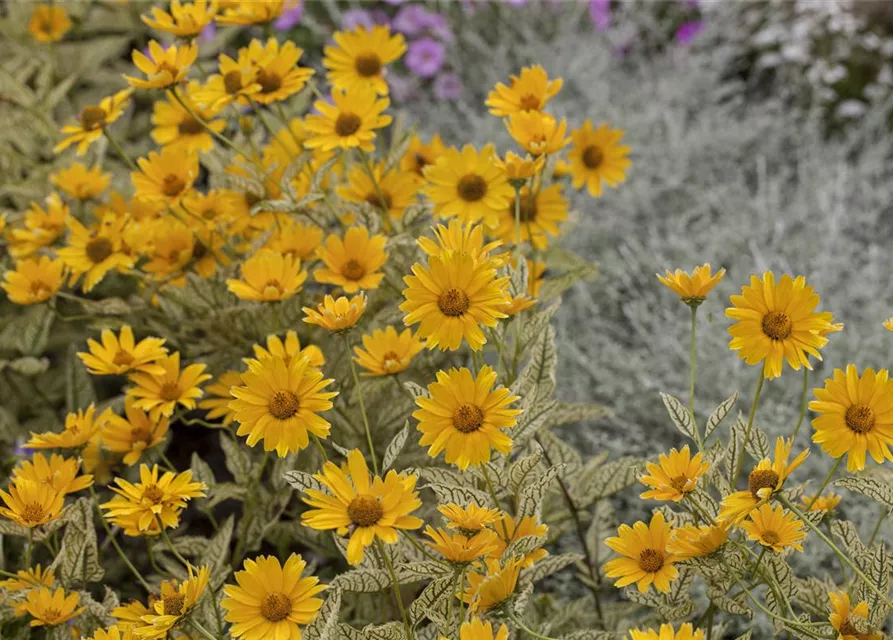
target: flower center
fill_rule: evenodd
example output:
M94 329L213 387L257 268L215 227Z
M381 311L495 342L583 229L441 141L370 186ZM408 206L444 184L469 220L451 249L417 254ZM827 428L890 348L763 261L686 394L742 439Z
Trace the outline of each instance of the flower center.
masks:
M370 194L365 199L366 202L374 207L385 210L385 211L390 210L393 202L391 195L385 192L383 192L380 199L377 193Z
M664 557L662 553L658 551L650 549L645 549L640 553L639 560L639 565L642 570L649 573L656 573L664 566Z
M536 219L538 210L537 206L536 197L528 195L527 197L521 200L519 208L519 215L521 223L534 222Z
M162 61L156 65L156 71L158 74L166 72L175 80L179 72L176 66L173 65L166 61Z
M762 329L765 335L774 340L784 340L789 337L792 331L792 322L789 316L782 312L776 312L772 311L765 315L762 320Z
M245 202L248 207L253 208L257 204L263 200L263 197L257 194L250 192L245 192L244 197Z
M353 523L360 527L366 527L374 525L380 520L384 512L379 500L374 497L366 495L359 495L353 499L347 508L348 515Z
M261 69L258 73L256 79L261 88L261 93L272 93L280 89L282 85L282 78L274 72L267 71L266 69Z
M754 498L760 498L759 491L762 489L768 488L774 491L778 484L779 476L774 470L769 469L765 470L756 470L752 472L749 477L749 488Z
M49 623L52 625L58 622L62 618L62 614L60 610L53 608L49 608L44 611L40 617L44 621Z
M275 279L271 279L265 283L262 292L265 297L280 297L283 293L283 289L281 283Z
M97 238L88 242L85 247L85 252L88 258L95 264L101 263L113 253L113 244L106 238Z
M346 262L342 267L341 272L346 279L353 281L359 281L366 275L366 271L365 267L355 260L351 259Z
M476 174L468 174L460 179L457 185L457 192L460 198L468 202L475 202L480 200L486 195L487 189L487 183L482 177Z
M202 133L204 129L203 125L198 120L188 114L178 125L178 132L183 135L196 135Z
M80 115L80 120L82 128L87 131L91 131L101 127L105 124L105 120L108 114L104 109L94 106L87 106L82 111Z
M861 434L867 433L873 429L875 425L875 416L874 412L869 406L863 405L854 405L847 409L845 416L845 423L853 432Z
M525 94L520 98L519 103L520 108L525 111L534 110L538 110L541 108L541 104L540 100L537 96L530 94Z
M603 163L604 155L600 149L594 145L590 145L583 150L582 157L582 162L588 169L593 170L598 168Z
M420 153L416 153L414 157L414 161L415 165L414 171L419 175L423 175L423 171L425 167L429 165L430 163L426 157Z
M157 505L161 503L164 497L164 493L158 486L153 484L146 487L143 493L143 498L149 501L153 504Z
M207 255L208 251L207 247L204 243L197 239L194 243L192 253L192 258L196 260L196 261L200 260Z
M382 356L383 368L387 371L392 371L399 368L401 364L399 355L393 351L388 351Z
M271 593L266 596L261 604L261 615L270 622L278 622L284 620L291 613L292 607L291 600L285 595L281 593Z
M364 77L372 77L380 75L382 65L379 56L375 52L358 55L355 61L355 68L358 74Z
M449 289L438 297L438 307L443 314L450 317L458 317L464 314L470 308L470 301L466 293L458 289Z
M690 479L684 475L680 475L670 479L670 485L677 491L681 493L685 493L685 486Z
M769 530L762 533L761 536L761 540L768 545L774 545L778 543L780 539L779 535L774 531Z
M237 94L242 88L241 71L230 71L223 76L224 90L229 94Z
M164 177L162 182L161 189L164 195L168 197L176 197L184 191L186 187L185 181L175 174L169 174Z
M286 390L284 391L278 391L273 394L268 405L268 410L273 417L279 420L286 420L298 413L299 407L299 399L297 395L291 391Z
M117 366L127 366L133 363L134 357L128 351L118 350L115 354L112 360L112 363Z
M44 517L45 512L43 507L40 503L32 502L24 506L21 515L23 521L30 524L35 524L40 522Z
M339 114L334 126L335 133L339 136L343 137L347 137L352 135L360 129L362 122L361 118L357 115L349 112Z
M206 220L212 220L216 218L217 214L216 210L212 208L209 208L204 210L201 214L202 218Z
M180 390L178 384L169 382L162 385L159 392L161 398L166 401L175 401L179 399L180 395Z
M34 298L42 298L52 294L52 287L48 283L38 280L33 282L30 284L29 293Z
M131 428L131 440L133 443L137 443L141 442L147 445L151 440L151 434L148 429L140 428Z
M163 606L163 614L171 616L181 616L185 602L185 596L177 592L164 596L162 600Z
M484 415L481 409L474 405L466 404L460 406L455 412L453 416L453 425L460 433L471 433L478 430L482 426Z

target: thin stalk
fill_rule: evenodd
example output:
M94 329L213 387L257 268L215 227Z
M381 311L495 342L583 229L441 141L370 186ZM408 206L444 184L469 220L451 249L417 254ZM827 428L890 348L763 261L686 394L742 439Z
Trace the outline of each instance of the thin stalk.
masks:
M324 462L327 462L328 460L326 452L320 440L315 434L311 434L314 442Z
M194 618L190 618L190 622L203 637L209 640L220 640L206 629Z
M690 343L690 377L689 400L689 410L693 424L696 441L699 451L704 449L704 444L695 418L694 405L696 374L696 319L698 306L693 304L690 308L691 312Z
M532 630L513 612L509 611L508 615L510 620L516 624L521 629L529 635L540 640L555 640L555 639Z
M394 594L402 619L407 639L413 640L412 626L410 624L403 601L396 573L389 555L386 549L380 540L376 539L376 544L391 578Z
M438 558L432 554L418 541L413 538L408 532L404 530L404 538L410 542L413 546L429 559L440 564L448 565L448 563L443 560Z
M730 483L733 490L736 486L738 477L739 477L747 444L749 440L760 395L765 380L762 367L759 370L759 380L756 387L742 445L742 449L737 461L735 471L730 479Z
M520 191L520 186L516 186L515 189L514 209L515 229L515 247L514 251L516 268L520 268L521 252L521 236L520 213L520 204L521 200Z
M487 488L496 508L501 510L500 502L488 472L486 463L481 463L480 468L484 477ZM501 520L502 529L506 545L510 544L511 540L504 520Z
M834 464L826 476L814 497L806 507L806 511L809 511L819 498L824 490L830 482L841 463L843 459L842 455L840 458L837 458Z
M465 603L463 598L466 568L463 568L459 578L459 590L455 595L459 600L459 618L456 637L459 637L459 628L464 620L465 615L464 608Z
M28 532L28 543L26 548L25 557L25 568L29 569L31 566L32 555L34 542L34 531L33 527L29 527Z
M161 531L161 535L163 540L173 555L188 569L191 567L191 564L177 551L169 537L160 518L156 517Z
M373 185L382 215L384 226L386 230L390 230L390 214L388 209L387 202L381 189L378 181L375 176L373 167L369 156L366 152L361 150L360 153L363 167Z
M792 441L796 438L802 425L805 415L807 406L808 378L809 371L805 366L803 369L803 382L800 401L800 408L798 420L791 436Z
M356 365L353 359L348 334L344 334L344 342L346 350L347 358L350 364L352 375L359 399L362 417L366 434L367 442L375 476L379 475L378 465L372 438L371 431L366 411L364 398Z
M225 136L213 129L206 120L197 114L185 101L179 94L179 90L175 87L170 92L181 107L216 139L229 148L247 159L253 158L251 155L246 153Z
M889 513L887 506L882 505L881 511L879 515L878 520L875 525L872 532L868 542L867 547L871 547L875 540L885 519L888 517Z
M161 460L168 469L172 472L177 473L177 469L166 456L164 452L159 449L159 456Z
M99 513L100 517L100 521L107 534L109 540L123 561L147 592L151 593L152 589L123 551L115 538L98 505L97 496L92 485L89 489L94 506Z
M141 169L137 165L124 151L119 143L109 132L107 128L103 128L103 133L117 153L134 172L140 173Z

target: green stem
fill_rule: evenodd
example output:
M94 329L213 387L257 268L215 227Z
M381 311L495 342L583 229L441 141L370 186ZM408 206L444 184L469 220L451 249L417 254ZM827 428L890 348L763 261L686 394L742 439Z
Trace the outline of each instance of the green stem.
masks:
M878 520L874 527L868 542L866 546L871 547L875 540L885 519L888 517L889 513L888 507L882 505Z
M181 107L216 139L235 152L247 159L252 159L251 155L246 153L225 136L214 130L205 119L198 115L185 101L179 94L179 90L175 86L170 92Z
M414 539L415 538L404 529L404 538L408 540L413 546L429 559L440 564L448 565L448 563L443 560L438 558L432 554L418 541Z
M694 406L696 373L696 319L698 306L692 304L691 308L690 345L690 377L689 400L689 409L695 433L695 438L699 451L704 449L704 445L695 417Z
M515 189L514 209L515 229L515 247L514 251L515 257L515 264L516 268L520 268L521 252L521 235L520 212L520 205L521 201L520 192L520 186L516 186Z
M177 551L169 537L160 518L156 518L161 531L161 535L163 540L173 555L188 569L191 567L191 564Z
M28 543L26 548L25 557L25 568L29 569L31 566L32 555L34 542L34 531L33 527L29 527L28 532Z
M356 365L353 359L348 334L344 333L344 340L347 358L350 365L353 379L359 399L361 412L363 421L370 455L372 463L375 476L379 475L377 459L375 452L371 430L366 411L364 398Z
M191 623L201 635L209 640L219 640L211 632L206 629L193 617L190 620Z
M177 473L177 469L166 456L164 452L159 449L159 455L160 459L168 469L172 472Z
M314 442L324 462L327 462L328 460L326 452L320 440L315 434L311 434Z
M458 598L459 602L459 608L458 612L459 616L456 637L459 637L459 627L461 627L465 617L464 607L465 603L463 598L464 592L464 587L466 568L468 567L463 567L459 579L459 591L453 596Z
M791 437L792 441L796 439L803 422L805 415L807 406L808 378L809 371L805 366L803 369L803 382L800 401L800 408L798 420Z
M739 477L744 457L744 453L750 436L759 399L765 378L763 374L763 369L759 367L759 380L756 387L742 444L741 452L738 457L734 473L730 479L730 483L733 490L736 486L738 477Z
M124 151L119 143L110 133L107 128L103 128L103 133L117 153L134 172L140 173L141 169L137 165Z
M99 513L100 521L107 534L109 540L123 561L147 592L151 593L152 589L132 563L128 557L124 553L106 521L105 517L98 505L98 498L92 485L89 490L95 508Z
M808 512L821 496L821 494L830 482L841 463L843 459L842 455L840 458L837 458L834 464L826 476L814 497L813 498L806 507L806 511Z
M508 615L511 621L513 622L525 632L532 637L542 640L555 640L555 639L532 630L528 627L525 624L513 611L509 611Z
M376 539L376 544L391 578L392 585L396 600L402 619L406 634L407 640L413 640L412 626L410 624L403 601L396 573L389 555L386 549L380 540Z
M485 482L492 500L493 500L495 508L501 510L501 507L499 499L489 475L486 463L481 463L480 466ZM504 520L501 520L502 529L506 545L510 544L511 540Z
M362 165L369 178L372 183L376 193L376 197L378 198L379 208L382 212L383 224L386 230L389 230L391 225L390 220L390 213L388 209L387 202L374 173L374 169L369 156L366 152L361 150L360 154L362 161Z

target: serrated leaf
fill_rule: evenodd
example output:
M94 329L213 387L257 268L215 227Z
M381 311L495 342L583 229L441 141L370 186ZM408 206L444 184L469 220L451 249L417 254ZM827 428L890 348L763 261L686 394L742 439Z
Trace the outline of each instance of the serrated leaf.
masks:
M610 408L604 405L593 403L578 403L558 402L549 416L547 423L548 427L560 426L573 423L589 420L596 420L612 414Z
M516 460L509 469L509 483L510 491L516 495L519 490L532 470L536 468L542 458L543 452L540 446L535 444L535 449L533 453Z
M214 488L216 481L212 469L196 452L193 452L191 457L190 466L194 480L204 483L210 489Z
M354 592L374 593L390 587L391 585L391 579L387 571L382 569L352 569L338 575L331 581L330 585L334 588L338 588L345 591Z
M526 556L540 548L545 544L546 540L544 536L529 535L516 538L509 544L501 556L508 558L513 556L520 557Z
M516 392L522 399L525 408L532 407L551 398L555 390L555 371L557 363L557 358L554 329L549 324L535 342L527 347L528 361L517 382L514 386Z
M526 402L522 400L522 413L519 417L516 426L512 431L514 445L519 448L526 446L529 440L537 435L548 423L550 416L559 403L551 397L539 401L532 395L530 400Z
M770 458L772 453L769 440L766 434L761 428L756 425L752 425L750 436L746 443L746 449L749 455L758 461L766 458Z
M844 520L831 520L830 527L833 536L837 538L842 544L852 560L863 566L868 555L868 551L860 539L856 526L852 522Z
M391 467L404 447L410 433L410 429L409 420L406 420L403 428L397 433L389 444L385 451L382 464L382 470L385 471Z
M247 449L242 442L238 441L229 433L221 432L220 437L220 444L225 456L225 465L238 483L247 484L250 476L251 464L251 460Z
M556 479L563 468L565 464L561 463L550 468L535 481L524 487L519 498L517 511L519 517L533 515L539 512L544 497L551 483Z
M607 461L597 458L590 460L577 477L572 489L572 493L577 502L578 506L586 506L597 500L608 497L638 482L642 460L634 457L622 457L614 460Z
M326 597L322 607L313 622L304 629L304 637L308 640L337 640L341 637L338 621L342 597L340 589L331 587L325 592Z
M445 576L431 582L409 607L409 615L411 623L416 624L426 617L436 622L445 621L449 600L454 596L453 591L456 587L457 582L453 576Z
M230 482L216 483L209 491L207 502L209 509L227 500L233 499L243 501L248 492L246 486Z
M88 498L80 498L66 509L66 526L59 553L51 566L55 569L60 578L69 583L82 582L97 582L103 579L104 571L100 565L95 528L93 518L93 504Z
M744 454L743 445L744 433L746 428L740 413L730 429L730 434L724 461L725 476L731 481L733 475L738 467L738 458Z
M402 623L398 622L389 622L382 625L372 625L368 626L363 629L363 635L366 640L406 640L406 634Z
M219 529L207 544L205 550L199 555L198 566L209 566L211 570L211 584L216 589L226 580L230 571L229 563L230 553L230 546L232 539L235 521L231 514L222 524Z
M305 493L309 490L313 490L325 493L329 493L325 486L311 474L303 471L295 470L286 472L285 477L289 485L301 492Z
M888 507L893 507L893 486L879 479L869 476L859 476L851 475L840 478L834 482L835 486L864 495Z
M705 424L705 431L704 440L706 441L712 434L734 407L737 401L739 395L737 391L734 394L719 404L707 420Z
M421 397L430 398L430 395L427 389L413 382L409 381L403 382L403 387L407 389L414 399Z
M590 629L580 630L561 636L560 640L615 640L615 633L612 632Z
M582 561L583 556L576 553L565 553L567 554L551 555L538 561L530 568L523 571L522 577L532 582L536 582L546 577L562 570L569 565Z
M690 412L678 399L671 395L661 392L660 396L667 410L672 422L681 433L692 440L696 440L695 431L695 426L693 418Z
M482 506L499 506L497 505L490 505L491 499L488 494L482 491L468 487L455 485L448 485L437 483L428 483L426 487L434 492L440 504L454 503L460 505L467 505L472 503Z
M443 563L431 561L420 561L399 564L395 568L399 584L406 584L443 576L451 570Z
M539 432L536 437L536 441L543 449L544 456L547 464L551 465L562 463L565 465L560 476L571 481L581 469L583 465L582 456L577 450L550 431L544 429Z

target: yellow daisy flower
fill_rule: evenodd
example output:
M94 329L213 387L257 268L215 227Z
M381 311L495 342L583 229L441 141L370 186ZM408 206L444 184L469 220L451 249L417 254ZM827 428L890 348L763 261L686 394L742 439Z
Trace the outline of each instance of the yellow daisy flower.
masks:
M494 531L486 529L468 537L461 533L451 533L442 529L437 529L427 526L424 532L432 541L425 541L429 547L438 553L449 562L462 564L471 562L490 555L496 552L498 537Z
M783 437L777 437L773 460L766 458L760 461L750 474L748 482L748 490L734 492L722 500L718 520L725 522L739 523L753 510L770 499L774 493L780 491L789 475L800 466L809 454L809 450L804 450L792 462L788 462L794 440L785 441Z
M842 499L840 495L829 492L828 494L817 497L815 494L807 494L801 497L802 509L815 512L831 512L839 505Z
M307 272L301 269L300 260L268 250L262 249L241 264L241 280L227 279L227 288L241 300L268 301L284 300L292 297L299 292L307 276Z
M572 175L572 167L569 162L559 157L556 162L552 170L552 175L553 179L561 179Z
M409 328L400 333L392 326L387 326L384 330L376 329L370 334L363 334L362 339L363 348L354 347L355 356L354 361L366 371L361 375L374 377L392 375L408 369L414 357L424 349L424 343L417 339Z
M417 186L418 181L414 174L401 171L393 170L383 173L384 169L383 162L373 167L372 178L364 167L356 165L350 170L346 184L338 187L337 192L340 197L346 201L359 203L365 202L387 213L391 218L400 219L408 206L416 202Z
M485 560L485 567L481 567L481 571L473 571L468 574L468 589L460 596L463 601L469 604L469 611L473 613L484 613L498 607L515 592L523 561L519 558L510 558L501 564L499 560L491 559Z
M239 371L229 370L217 377L215 382L205 387L206 398L198 403L198 408L207 410L206 420L210 421L220 419L224 426L231 424L234 418L235 413L228 405L233 399L230 389L241 384L241 375Z
M36 41L43 43L59 42L71 28L72 24L64 8L55 3L47 4L40 3L35 5L28 23L28 31Z
M9 248L10 254L16 258L29 257L41 249L51 245L65 233L67 221L70 217L70 210L57 193L53 193L45 199L46 210L37 203L32 201L24 219L24 229L10 229Z
M622 130L609 128L608 124L602 124L595 130L590 120L586 120L581 128L570 133L573 144L568 154L572 183L575 189L580 189L585 185L591 197L601 196L603 191L602 182L613 188L625 181L625 173L632 163L627 157L631 148L619 143L624 134Z
M283 566L275 556L260 556L252 560L246 559L243 565L244 570L235 572L236 585L226 584L224 588L225 597L220 604L226 612L225 620L233 624L230 632L232 637L244 640L266 640L270 638L293 640L301 638L300 626L305 626L313 622L323 604L323 600L314 596L325 590L326 585L320 585L317 577L302 575L307 566L301 555L292 553Z
M315 310L306 306L302 309L305 314L303 322L320 326L333 333L343 333L353 328L365 312L367 305L367 299L364 293L360 293L350 299L343 295L335 300L332 296L326 295L323 302Z
M439 257L430 257L428 268L416 263L412 267L413 275L403 276L407 287L402 293L406 299L399 308L407 314L403 319L407 327L419 323L418 336L425 339L428 349L457 350L465 338L472 350L479 351L487 341L481 326L494 327L499 319L507 317L502 309L510 300L507 292L509 277L497 277L493 264L477 262L471 255L445 254Z
M45 482L40 483L20 478L8 486L8 492L0 489L0 496L7 507L0 507L0 515L24 527L33 528L46 524L58 518L61 512L64 500L64 494L56 490Z
M494 635L493 627L491 621L483 622L479 617L473 617L470 621L462 623L459 630L459 640L509 640L509 629L504 623L498 628ZM441 640L447 640L442 637Z
M882 326L886 329L891 332L893 332L893 317L890 317L882 323Z
M302 524L316 530L336 530L340 536L350 535L347 550L347 561L353 565L362 563L365 548L372 545L377 538L388 545L398 542L399 530L418 529L423 525L422 519L409 515L422 505L415 487L417 476L399 474L391 469L384 479L377 476L371 478L365 460L359 450L354 449L349 453L346 465L342 469L331 462L326 462L321 473L314 475L332 494L309 489L303 501L312 508L302 513Z
M539 522L535 516L526 516L518 520L506 514L502 516L500 522L492 527L497 534L496 547L491 554L490 558L502 558L509 544L523 537L531 536L544 537L548 534L548 526ZM529 568L536 562L550 555L546 549L541 548L526 554L521 559L521 568Z
M445 253L455 253L471 256L475 262L487 263L493 260L494 266L502 266L504 259L502 255L490 255L492 251L501 246L502 242L498 240L484 244L485 237L483 226L478 224L464 223L457 219L451 219L447 226L439 224L432 228L434 238L420 237L417 241L419 246L428 256L443 257Z
M511 298L510 304L502 309L504 313L511 317L536 304L536 299L540 294L541 287L545 281L543 277L546 269L545 263L541 261L533 261L529 259L525 259L528 269L528 274L526 291L524 294L515 296Z
M38 484L43 484L49 487L62 496L82 490L93 484L93 476L88 474L79 476L80 462L77 458L65 458L58 454L52 454L49 459L40 453L35 453L31 460L26 460L12 470L13 483L21 479Z
M228 229L235 221L239 215L240 206L238 201L242 198L241 194L225 189L213 189L205 193L194 191L188 193L183 199L180 204L183 209L189 212L192 216L200 218L205 221L210 229L220 231Z
M76 125L66 125L62 127L61 132L66 137L54 147L54 152L58 153L75 144L77 156L83 156L91 144L102 137L104 128L120 118L129 103L129 99L133 90L129 88L102 99L98 105L89 105L83 108L78 117Z
M629 640L703 640L705 636L703 631L694 629L692 623L684 623L676 631L671 624L665 623L660 626L659 630L647 629L643 630L637 629L631 629L629 632Z
M68 226L71 232L67 245L56 252L70 271L69 283L74 284L83 274L84 280L81 287L84 292L90 292L110 271L127 272L134 266L135 257L128 252L123 242L123 228L126 223L125 219L114 220L108 224L102 224L93 229L88 229L72 216L68 221Z
M541 172L545 162L545 156L539 155L533 158L529 154L522 157L510 151L506 155L504 159L497 156L495 159L496 164L504 171L509 182L521 184Z
M503 517L503 513L498 509L489 509L470 502L466 507L451 503L438 506L438 510L447 520L447 528L454 529L467 536L472 536L487 527L495 524Z
M92 375L120 375L133 371L137 371L153 375L164 375L164 368L156 362L165 357L167 353L164 347L165 339L154 337L147 337L137 343L134 338L132 328L126 324L122 326L117 337L111 329L104 329L101 334L101 344L93 339L87 339L89 353L81 352L77 354Z
M436 215L440 217L456 217L465 222L478 222L484 220L490 227L495 224L500 213L509 205L513 192L505 174L495 161L496 155L492 145L486 145L479 153L469 144L460 151L454 148L447 149L435 163L425 168L424 175L427 182L423 189L434 205Z
M750 365L763 363L763 375L769 379L780 377L785 360L793 370L799 370L801 366L812 369L807 355L822 359L819 351L828 341L821 332L827 333L832 321L831 313L814 311L820 300L811 286L807 285L803 275L793 279L790 275L784 274L777 284L773 272L766 272L760 277L752 274L750 285L742 287L742 293L730 297L732 307L726 310L726 316L736 321L728 330L732 338L728 346Z
M155 375L143 372L130 373L130 380L136 385L130 388L127 393L135 398L134 406L149 413L151 419L156 421L162 416L170 417L178 404L188 411L196 408L196 400L203 395L199 385L212 377L205 373L206 364L193 363L180 370L180 352L174 352L156 361L164 368L164 375Z
M521 187L519 209L520 235L516 227L514 198L499 215L498 223L493 233L507 244L514 245L519 235L521 242L530 242L538 249L545 249L548 245L548 236L556 237L560 234L559 225L568 218L568 201L562 196L562 184L555 184L541 189L532 196L527 186Z
M171 0L168 12L156 7L151 9L151 16L142 14L141 19L150 28L165 32L183 38L187 38L196 36L213 21L217 12L218 4L216 0L197 0L185 5L179 0Z
M10 301L19 305L29 305L43 302L53 297L60 289L63 283L64 262L60 259L51 259L45 255L35 259L31 258L15 262L15 270L9 270L4 273L4 281L0 286L4 289Z
M132 638L130 629L126 627L120 627L117 625L113 625L106 630L98 629L96 630L91 638L87 638L84 640L131 640Z
M350 91L333 90L331 97L333 104L318 99L314 104L314 109L322 115L308 115L304 121L311 136L304 145L309 148L330 151L336 149L358 148L364 151L374 151L375 130L390 125L392 117L383 113L390 103L387 97L379 98L372 89L356 88Z
M388 95L388 87L384 77L385 67L400 58L406 50L406 44L402 34L392 34L388 25L376 25L370 28L359 26L348 32L342 31L334 33L335 45L325 46L323 64L328 70L328 79L334 88L348 90L359 88L370 89L381 95Z
M196 238L192 230L178 220L172 217L167 217L152 223L143 241L148 241L145 253L150 260L141 266L142 270L151 275L157 280L168 280L169 276L185 269L192 259L194 251ZM172 284L177 284L178 280L173 280ZM185 282L182 278L179 282Z
M109 418L112 414L111 409L106 409L99 416L95 416L95 407L92 403L87 409L67 414L63 431L59 433L55 432L47 432L39 434L32 432L30 440L26 443L26 447L34 449L61 448L78 448L87 444L99 431L101 427Z
M163 416L153 419L145 412L136 407L134 398L128 394L125 399L125 412L126 418L116 415L111 415L101 429L103 446L110 451L117 454L123 454L123 461L125 465L131 466L137 463L146 451L163 443L169 429L169 419Z
M748 519L741 523L741 528L747 534L747 538L780 553L787 547L792 547L798 551L802 551L802 546L798 543L806 537L806 533L803 529L803 523L791 513L786 514L782 506L778 505L774 507L767 503L763 503L759 508L752 510L749 514Z
M674 564L677 558L668 552L667 545L671 530L671 525L665 521L663 514L658 511L653 516L649 524L639 521L631 527L623 523L618 530L618 536L607 538L605 544L621 556L606 563L604 567L605 575L610 578L616 578L615 587L619 588L635 583L640 592L647 592L652 584L659 592L668 592L672 581L678 577L678 571Z
M893 459L893 384L886 369L877 370L866 368L860 377L856 365L848 364L845 372L835 368L831 378L825 380L824 388L814 390L816 400L809 402L809 409L819 415L811 421L814 428L813 441L820 444L823 450L835 459L847 454L847 470L851 472L864 470L868 453L878 463Z
M648 473L640 478L640 482L651 489L639 495L643 499L667 500L677 502L685 498L687 494L695 490L697 484L697 480L709 470L709 464L703 460L703 453L699 452L692 457L688 444L680 450L672 449L669 454L660 454L658 463L649 462L645 465Z
M542 111L550 99L554 97L562 89L563 81L560 77L550 81L545 70L539 64L528 67L524 67L517 76L511 76L510 86L499 82L488 96L486 102L491 114L501 117L510 116L515 113L529 111Z
M65 590L61 587L53 591L45 587L29 590L25 600L22 604L22 610L32 616L30 623L31 627L62 625L81 614L87 607L77 607L81 600L77 591L66 595Z
M445 461L449 464L456 464L461 470L490 461L491 448L501 453L509 453L513 440L503 431L515 426L517 417L522 410L508 408L510 404L520 399L504 387L493 388L497 378L496 372L488 365L484 365L476 379L468 368L437 372L437 381L428 385L429 397L416 397L416 404L421 408L412 414L419 423L416 428L423 434L419 442L421 446L429 446L428 455L433 458L445 450Z
M204 85L196 89L192 96L197 103L212 109L221 109L236 101L240 104L247 104L248 98L261 91L261 86L257 81L258 68L251 64L244 64L222 53L218 59L218 74L214 74L209 77Z
M229 3L223 11L217 15L216 20L218 24L226 26L265 24L278 18L282 13L284 6L284 0L237 0Z
M232 387L230 391L234 398L228 406L234 412L234 420L240 423L237 435L247 437L247 444L252 447L262 440L265 451L276 451L280 458L309 446L309 434L323 439L329 435L331 424L317 414L331 409L333 405L331 401L339 393L322 391L335 380L325 379L320 371L312 366L307 358L294 358L288 363L277 354L266 358L246 360L249 370L241 375L241 385Z
M724 276L726 271L723 267L713 275L710 263L695 267L691 275L680 268L673 272L666 270L665 275L655 274L662 284L676 293L684 303L690 306L697 306L703 302L707 295Z
M99 195L107 189L110 183L111 175L103 172L98 165L88 169L83 163L75 162L69 166L55 173L51 177L52 183L69 195L77 200L86 201Z
M131 631L136 628L146 626L143 617L152 615L157 597L153 594L149 594L149 606L144 605L143 603L137 600L130 601L129 603L113 608L110 615L118 621L116 626L125 631ZM126 637L122 640L128 640Z
M199 152L210 151L214 145L214 138L205 126L180 104L171 91L167 91L165 101L156 101L153 108L151 137L158 145L187 152ZM219 108L212 107L202 108L196 103L195 96L201 89L197 81L191 81L185 90L178 93L180 99L215 132L221 133L227 124L221 119L213 119L219 112Z
M122 478L116 478L115 483L119 486L110 488L118 495L111 500L100 505L106 512L105 517L110 521L124 530L125 534L132 536L153 535L160 533L159 522L166 528L176 528L179 523L180 512L186 507L189 500L198 497L204 497L207 487L203 482L192 482L192 472L188 470L180 473L166 472L159 477L159 469L157 465L149 466L143 463L139 469L140 481L134 484Z
M325 357L321 349L315 345L308 345L303 348L295 331L291 330L286 333L286 337L284 341L277 336L272 334L267 337L266 348L256 344L252 346L256 359L260 360L276 356L283 359L287 367L290 365L291 361L296 359L307 358L312 367L321 368L325 363Z
M190 265L192 269L203 278L210 279L215 275L220 266L228 266L233 262L226 252L227 238L221 233L202 225L193 230L195 235Z
M318 268L314 273L317 282L338 285L346 293L352 294L364 289L376 289L385 275L380 271L387 259L387 253L383 250L388 239L383 235L370 236L366 227L350 227L346 232L343 240L335 234L330 235L316 253L326 266Z
M715 525L699 526L689 525L673 529L667 542L666 550L678 560L682 560L710 555L724 544L728 538L729 528L725 525Z
M845 591L829 592L829 598L831 605L831 611L829 617L829 621L832 627L837 631L839 640L883 640L884 636L883 632L865 632L870 612L867 602L861 601L853 607L849 596ZM861 627L863 631L859 632Z
M323 237L323 230L318 226L311 224L305 224L293 218L289 218L277 227L273 228L270 236L264 247L281 254L303 261L307 261L315 257L317 249L321 246Z
M570 139L567 135L567 123L565 119L558 121L551 115L535 111L526 111L513 114L507 119L506 124L510 136L523 148L535 157L557 153L569 144Z
M160 597L154 604L154 614L147 615L142 619L148 625L133 629L135 639L166 640L169 636L169 632L173 628L196 607L207 589L210 578L210 569L206 566L199 568L197 574L190 564L188 570L189 577L177 586L167 581L162 582Z
M301 91L315 71L309 68L296 66L304 51L289 40L281 44L272 36L265 44L256 39L252 40L247 48L239 49L239 63L242 67L252 65L256 68L255 82L260 85L260 90L250 95L252 99L261 104L268 104L281 101Z
M146 75L145 79L124 75L125 80L134 88L153 89L162 89L174 87L186 77L190 67L196 60L198 53L198 46L192 42L177 46L171 45L165 49L157 41L153 40L148 43L149 54L148 58L141 50L134 49L132 53L132 61L138 69Z
M428 143L423 142L422 138L416 135L410 141L402 158L399 165L402 172L413 174L419 178L423 178L423 173L426 166L433 165L446 150L446 147L438 134L434 134Z
M147 158L136 159L141 171L131 173L131 177L138 199L161 202L174 206L192 187L199 174L198 156L181 146L164 147L161 152L150 152Z
M0 589L4 589L8 592L13 592L26 591L38 587L52 587L55 583L55 575L53 570L49 568L44 570L39 563L35 567L24 570L17 571L14 578L9 578L0 582ZM24 609L21 612L17 611L16 615L24 615Z

